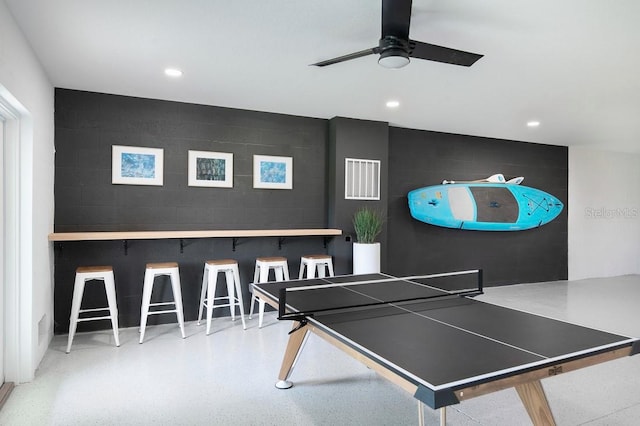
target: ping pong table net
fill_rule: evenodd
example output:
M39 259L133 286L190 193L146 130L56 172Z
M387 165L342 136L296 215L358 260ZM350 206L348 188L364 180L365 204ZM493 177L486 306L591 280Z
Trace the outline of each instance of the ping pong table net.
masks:
M279 288L278 319L299 321L302 327L307 323L307 319L316 315L386 305L403 305L435 299L469 297L473 297L483 293L482 269L405 277L400 278L376 274L374 279L369 276L342 276L304 281L297 281L295 285Z

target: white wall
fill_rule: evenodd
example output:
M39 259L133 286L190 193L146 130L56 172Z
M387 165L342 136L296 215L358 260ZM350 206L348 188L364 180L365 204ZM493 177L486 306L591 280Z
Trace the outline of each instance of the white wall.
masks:
M585 148L570 147L569 152L568 271L568 278L572 280L593 277L605 277L640 273L640 154L617 153Z
M53 334L53 249L46 237L53 229L54 194L53 190L54 174L54 90L38 60L20 31L7 8L4 0L0 0L0 87L18 101L28 112L28 120L24 120L20 130L19 163L16 167L19 171L20 256L19 295L22 301L19 322L20 341L25 343L19 350L19 362L27 366L19 374L14 371L5 371L8 380L21 382L31 380L48 346ZM44 317L43 326L39 334L38 324Z
M7 380L26 381L31 379L46 350L52 336L53 306L53 257L52 246L47 240L47 234L53 230L54 134L54 90L40 64L12 18L3 0L0 0L0 85L7 90L28 110L33 131L28 137L29 142L20 147L21 219L26 225L23 235L26 239L22 248L24 272L19 283L22 295L26 295L30 321L26 321L20 329L28 335L22 336L28 343L20 355L26 358L29 372L18 379L7 376ZM569 279L575 279L640 273L640 156L592 150L583 148L569 148ZM44 318L44 333L39 334L38 324Z

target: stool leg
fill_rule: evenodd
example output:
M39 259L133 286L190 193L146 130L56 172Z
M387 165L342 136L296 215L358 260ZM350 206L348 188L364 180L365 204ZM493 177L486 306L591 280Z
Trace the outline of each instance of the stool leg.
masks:
M176 308L176 311L181 332L182 338L186 338L184 327L183 302L182 304L181 286L179 272L180 271L171 271L171 282L174 296L174 300ZM210 296L209 299L213 299Z
M250 287L251 293L252 293L250 309L249 315L249 319L252 319L252 317L254 309L254 305L257 298L253 293L252 287ZM260 268L257 263L254 270L254 274L253 283L258 283L259 281L258 280L260 276Z
M254 275L253 282L255 283L259 282L260 272L260 267L257 263L254 270Z
M329 274L330 277L334 277L334 271L333 267L332 260L329 260L327 264L327 267Z
M264 283L268 282L268 277L270 268L268 267L264 267L264 266L260 268L260 283ZM259 305L259 328L261 328L262 327L264 311L265 307L265 303L262 299L258 299Z
M71 348L72 342L76 331L80 307L84 289L85 282L84 278L81 277L76 274L73 296L72 301L72 305L70 317L70 323L68 340L68 344L66 349L66 353L69 353Z
M227 289L227 294L231 317L232 321L235 321L235 304L236 300L234 286L234 275L232 269L225 270L225 274Z
M207 297L207 318L206 335L209 335L210 333L212 314L214 307L217 278L218 271L213 268L209 268L208 278Z
M315 261L311 260L307 265L307 278L314 278L315 276L316 269L316 265Z
M303 259L301 259L299 273L298 279L303 279L304 275L304 271L305 263ZM308 267L307 269L307 279L308 277Z
M288 267L287 263L285 262L283 266L282 265L283 277L285 281L289 281L290 279Z
M208 272L209 268L206 264L204 268L203 277L201 291L201 296L199 306L199 311L198 316L197 325L200 325L202 317L204 304L205 299L207 294L208 278Z
M325 266L327 266L327 264L325 263L319 262L316 265L317 270L318 268L318 278L322 278L326 277L325 272Z
M249 319L252 319L252 317L254 309L254 305L256 300L256 295L255 297L252 293L251 298L251 302L250 306Z
M237 299L240 310L240 314L243 326L243 329L247 330L246 329L244 314L244 308L242 290L239 274L239 270L237 264L232 267L234 281L236 288Z
M111 320L114 336L116 346L119 347L120 345L119 338L118 317L118 313L116 301L115 282L114 275L112 271L106 275L104 282L109 308Z
M264 311L265 307L265 303L262 299L258 299L259 305L259 323L258 325L260 329L262 327Z
M140 330L140 336L139 343L141 344L143 341L146 327L149 308L155 276L151 271L147 270L145 273L143 288L143 292L141 309Z
M259 275L259 281L260 283L264 283L268 282L269 270L271 269L268 267L263 266L260 268Z

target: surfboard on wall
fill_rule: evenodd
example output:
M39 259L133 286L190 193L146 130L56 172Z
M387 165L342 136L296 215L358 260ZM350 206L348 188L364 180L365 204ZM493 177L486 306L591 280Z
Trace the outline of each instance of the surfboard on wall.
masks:
M411 216L415 219L436 226L469 230L490 231L519 231L538 227L550 222L560 214L564 205L558 198L541 190L516 184L504 183L483 182L481 183L455 183L438 185L421 188L409 192L408 199Z

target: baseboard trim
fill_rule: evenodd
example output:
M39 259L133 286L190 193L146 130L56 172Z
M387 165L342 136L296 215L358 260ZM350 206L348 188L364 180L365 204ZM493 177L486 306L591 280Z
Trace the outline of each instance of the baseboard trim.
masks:
M13 382L4 382L0 388L0 410L1 410L15 386Z

